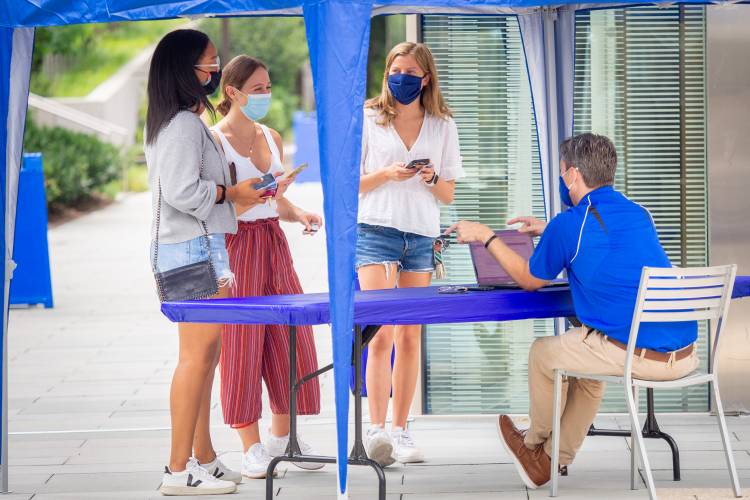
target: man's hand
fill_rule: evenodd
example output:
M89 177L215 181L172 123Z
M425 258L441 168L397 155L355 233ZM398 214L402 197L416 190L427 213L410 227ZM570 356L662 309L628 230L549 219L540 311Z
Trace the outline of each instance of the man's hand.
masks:
M543 233L546 227L546 222L540 220L532 216L520 216L508 220L506 224L510 225L518 223L522 223L522 226L518 230L519 232L529 234L534 237L539 236Z
M483 244L494 235L494 233L491 228L483 224L463 220L454 224L447 229L444 234L449 235L455 231L458 243L465 243L480 242Z

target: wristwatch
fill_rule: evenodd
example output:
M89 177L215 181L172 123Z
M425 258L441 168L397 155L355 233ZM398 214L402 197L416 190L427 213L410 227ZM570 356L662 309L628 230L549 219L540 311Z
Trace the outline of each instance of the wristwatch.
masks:
M432 187L436 185L438 181L439 177L437 173L434 173L433 176L430 181L429 181L425 183L428 187Z
M217 187L221 189L221 194L220 198L216 201L216 204L223 204L225 200L226 196L226 186L217 184Z

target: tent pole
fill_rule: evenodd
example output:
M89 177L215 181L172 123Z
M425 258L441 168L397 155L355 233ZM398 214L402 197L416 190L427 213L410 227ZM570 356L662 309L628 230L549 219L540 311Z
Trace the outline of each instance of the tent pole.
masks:
M0 458L0 493L9 493L8 472L8 314L10 283L14 266L12 259L18 182L23 148L23 140L28 98L31 63L33 50L34 28L0 28L0 119L6 122L5 133L0 136L0 142L4 143L5 150L0 167L0 186L4 196L0 210L0 214L4 222L0 236L0 265L4 279L2 294L3 311L2 328L2 366L0 370L2 378L2 400L0 404L2 408Z

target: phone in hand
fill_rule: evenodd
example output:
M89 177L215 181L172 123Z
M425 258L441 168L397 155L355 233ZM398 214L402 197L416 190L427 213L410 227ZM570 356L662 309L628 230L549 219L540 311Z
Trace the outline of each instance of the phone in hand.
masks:
M303 230L303 234L308 235L313 235L319 230L320 226L316 223L312 223L311 226L310 230L306 229Z
M272 173L268 173L263 176L260 181L253 186L254 189L259 190L266 189L261 196L264 198L269 198L275 196L278 187L277 182L275 177Z
M404 167L407 169L417 169L417 171L421 170L424 167L430 164L430 159L418 159L410 162Z
M283 180L289 178L290 178L294 179L297 175L308 167L308 163L303 163L295 168L289 172L287 172L280 176L277 180Z

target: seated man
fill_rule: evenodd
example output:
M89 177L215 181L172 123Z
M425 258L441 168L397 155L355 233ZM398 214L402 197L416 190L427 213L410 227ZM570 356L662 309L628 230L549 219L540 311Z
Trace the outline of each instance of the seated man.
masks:
M608 138L592 134L583 134L567 140L560 146L560 193L562 201L571 207L553 218L547 225L530 216L509 221L525 223L521 231L541 236L538 246L528 262L495 237L491 229L481 224L462 221L453 226L459 243L482 242L519 285L528 290L539 289L566 269L577 317L584 324L560 335L537 339L530 348L528 367L530 406L530 428L523 434L506 414L497 419L500 438L527 486L535 489L550 480L551 433L553 406L553 370L558 369L622 376L632 316L643 266L670 267L670 262L661 245L651 216L647 210L614 189L616 150ZM699 361L694 344L697 337L697 325L694 321L668 324L644 323L640 328L633 367L633 376L655 380L669 380L683 377L697 368ZM597 381L571 379L563 384L560 450L560 463L565 466L572 462L594 419L604 392L604 384Z

